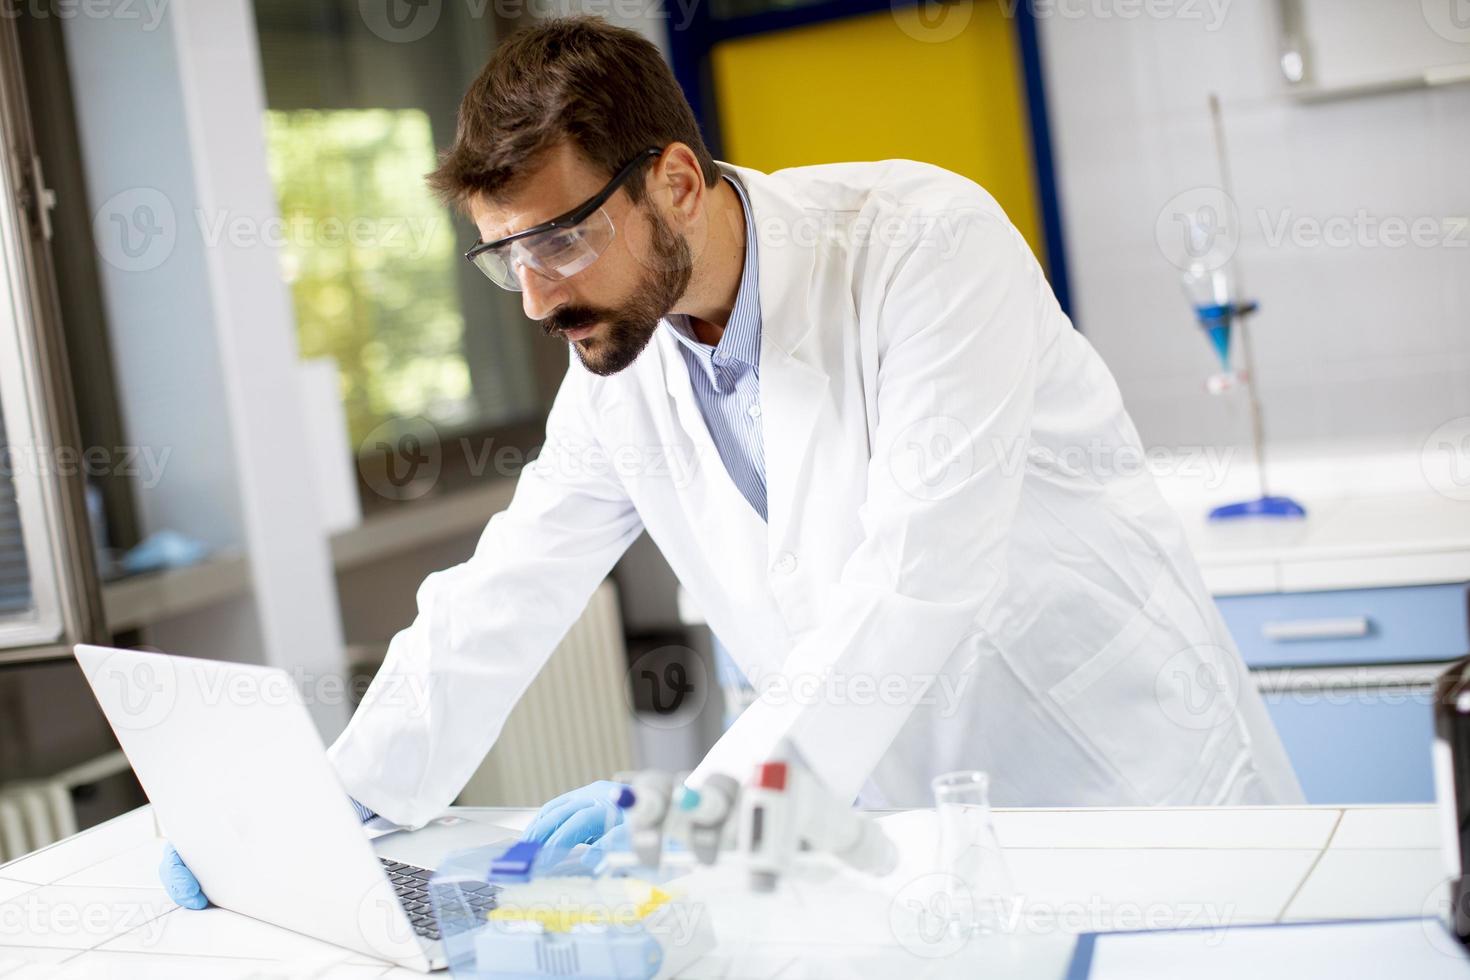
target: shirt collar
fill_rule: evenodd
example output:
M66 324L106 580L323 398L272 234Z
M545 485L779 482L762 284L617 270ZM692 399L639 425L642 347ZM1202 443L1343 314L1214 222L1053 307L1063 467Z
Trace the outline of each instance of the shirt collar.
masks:
M739 180L729 175L724 175L735 190L740 201L744 217L745 235L745 252L740 283L730 318L718 344L712 347L696 340L688 325L688 318L680 313L666 318L677 339L688 349L699 356L706 370L712 370L711 357L720 354L722 359L735 360L758 370L761 326L761 313L759 295L757 242L748 195Z

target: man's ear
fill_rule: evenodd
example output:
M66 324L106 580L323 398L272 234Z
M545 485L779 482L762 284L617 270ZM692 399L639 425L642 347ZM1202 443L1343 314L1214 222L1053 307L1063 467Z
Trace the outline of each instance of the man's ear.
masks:
M655 162L650 175L650 190L658 202L669 209L671 220L683 229L688 229L702 217L706 202L706 189L702 170L693 152L686 144L676 142L669 145Z

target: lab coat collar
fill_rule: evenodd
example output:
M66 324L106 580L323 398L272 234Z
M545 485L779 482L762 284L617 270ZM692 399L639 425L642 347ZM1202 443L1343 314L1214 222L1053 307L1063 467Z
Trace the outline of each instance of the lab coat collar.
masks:
M790 191L762 172L720 163L721 168L741 181L748 197L757 240L761 318L759 369L767 492L767 543L772 562L780 551L795 551L797 534L794 519L799 495L808 482L809 440L830 384L812 344L819 316L843 316L843 310L811 310L821 237L802 234L814 217ZM689 375L673 331L657 331L656 340L666 387L675 405L677 418L702 458L722 466L693 393ZM727 473L721 472L715 480L728 486L730 499L744 501Z
M721 163L720 167L739 181L746 192L754 222L758 258L760 303L762 314L762 348L772 345L794 356L815 325L815 321L805 314L819 239L802 233L814 224L812 215L791 191L760 171Z
M722 169L739 179L747 193L756 233L761 315L760 358L760 396L766 466L768 541L773 560L777 552L794 550L796 499L806 481L805 469L810 460L809 441L830 382L811 343L819 317L840 317L843 311L811 309L822 238L802 233L814 226L813 215L791 191L763 172L721 163Z

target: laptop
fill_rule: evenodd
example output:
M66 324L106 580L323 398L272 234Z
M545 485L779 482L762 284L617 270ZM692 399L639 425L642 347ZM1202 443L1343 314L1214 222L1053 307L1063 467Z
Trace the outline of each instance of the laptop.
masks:
M292 678L280 669L78 644L74 653L169 838L212 902L221 907L423 973L447 966L428 893L429 869L378 855L329 762L323 745ZM494 906L494 887L485 886L483 912Z

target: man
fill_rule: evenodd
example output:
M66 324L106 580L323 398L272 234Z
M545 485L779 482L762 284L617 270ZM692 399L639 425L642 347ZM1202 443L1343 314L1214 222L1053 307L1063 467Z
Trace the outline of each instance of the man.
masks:
M570 348L570 365L548 419L545 450L521 475L512 505L488 524L473 558L424 582L416 621L394 639L383 667L331 757L349 794L397 824L422 825L452 801L492 746L508 713L619 556L645 528L761 697L739 717L690 779L721 771L741 779L785 738L835 794L879 806L927 805L933 775L958 768L987 770L995 803L1037 805L1275 803L1302 799L1293 772L1168 508L1145 468L1139 439L1105 365L1062 314L1030 250L992 198L968 179L908 160L798 168L769 175L713 161L673 77L649 42L592 18L550 21L504 43L463 99L456 139L429 183L472 216L482 239L468 255L497 286L521 291L526 314ZM571 844L601 832L605 791L572 793L544 809L533 835Z

